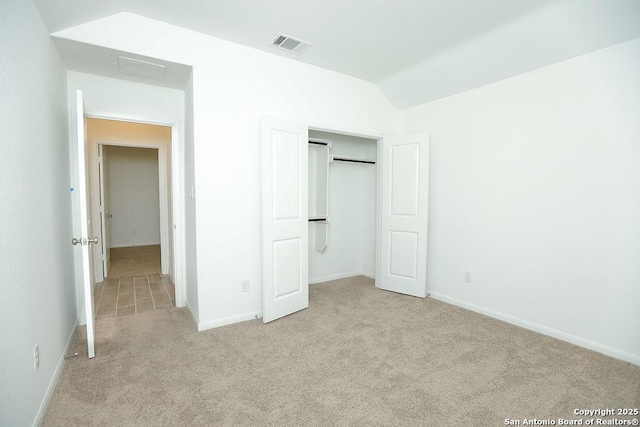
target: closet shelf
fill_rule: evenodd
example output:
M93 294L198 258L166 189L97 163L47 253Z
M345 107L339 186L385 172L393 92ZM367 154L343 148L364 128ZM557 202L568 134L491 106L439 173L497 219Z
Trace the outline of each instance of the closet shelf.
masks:
M377 164L374 160L358 158L345 156L331 155L330 158L330 162L340 161L341 162L346 162L364 164Z

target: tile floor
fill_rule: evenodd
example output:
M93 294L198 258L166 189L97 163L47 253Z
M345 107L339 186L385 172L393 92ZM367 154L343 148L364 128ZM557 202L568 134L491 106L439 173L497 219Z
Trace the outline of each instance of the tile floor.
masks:
M103 282L96 284L94 295L94 307L96 314L96 318L131 315L148 311L170 308L175 306L175 288L169 277L163 277L159 274L154 274L124 277L117 279L107 279Z

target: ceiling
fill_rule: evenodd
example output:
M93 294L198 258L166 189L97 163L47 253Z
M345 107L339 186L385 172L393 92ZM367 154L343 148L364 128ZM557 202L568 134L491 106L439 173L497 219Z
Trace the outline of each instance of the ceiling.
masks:
M125 12L167 23L370 81L378 86L396 108L404 109L495 82L635 38L640 37L640 1L636 0L187 0L34 0L50 33L56 33L55 42L67 67L71 70L183 89L191 68L63 39L57 35L67 29ZM166 65L168 81L158 82L119 74L116 65L119 54ZM280 33L310 42L312 46L299 55L271 47L270 43Z
M182 90L185 88L193 67L184 65L107 48L54 37L54 42L59 53L68 69L79 72L132 81L142 83ZM119 69L118 56L144 61L164 66L165 70L162 79L158 80L121 73Z
M214 36L223 39L375 82L420 62L435 54L551 3L557 0L296 0L108 0L34 0L50 33L82 24L120 12L129 12ZM279 32L310 42L312 46L299 56L273 48L269 44Z

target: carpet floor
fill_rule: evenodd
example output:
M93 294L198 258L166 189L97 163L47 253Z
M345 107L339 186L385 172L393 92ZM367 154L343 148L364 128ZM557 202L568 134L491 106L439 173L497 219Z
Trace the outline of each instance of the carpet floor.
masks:
M99 319L96 325L96 358L86 359L85 329L79 327L71 347L82 355L66 362L43 422L47 426L93 425L100 426L219 426L504 426L506 420L588 419L573 414L575 409L640 408L640 367L435 300L415 298L375 289L372 280L360 276L310 286L310 308L266 325L257 319L198 333L186 308L150 312L135 316Z
M141 246L114 248L110 248L111 259L111 263L107 279L114 279L118 278L161 273L161 245L150 245L148 246Z

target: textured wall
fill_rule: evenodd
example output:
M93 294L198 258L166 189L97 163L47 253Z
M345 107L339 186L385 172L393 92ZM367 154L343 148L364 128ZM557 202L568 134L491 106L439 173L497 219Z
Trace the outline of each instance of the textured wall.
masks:
M405 130L412 132L428 129L431 134L431 191L429 229L428 290L433 293L478 310L640 364L640 286L640 120L640 38L491 85L404 111ZM472 272L472 284L464 283L464 271Z
M124 247L160 244L160 215L158 173L158 149L109 146L106 151L106 166L108 173L107 193L109 210L113 215L111 222L109 243L111 247Z
M62 356L76 320L72 235L66 87L66 71L32 2L4 0L0 4L0 127L2 131L2 154L0 158L0 173L2 185L0 192L0 299L2 306L0 313L0 426L30 426L37 420L51 383L62 365ZM40 350L40 367L34 372L33 351L37 343Z

